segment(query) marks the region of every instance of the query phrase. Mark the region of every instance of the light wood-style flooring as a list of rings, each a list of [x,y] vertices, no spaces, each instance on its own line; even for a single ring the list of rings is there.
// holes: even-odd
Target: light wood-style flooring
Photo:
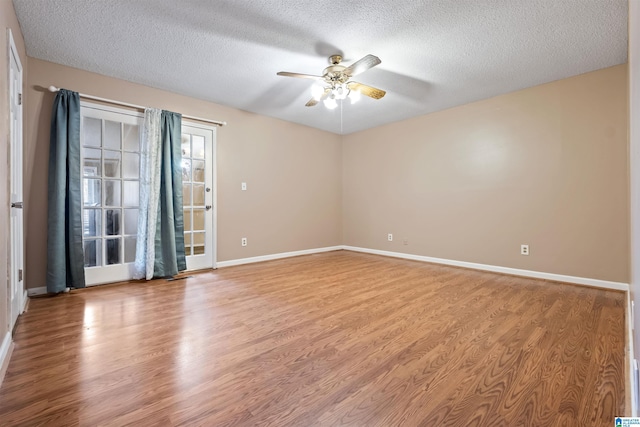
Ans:
[[[15,349],[0,392],[0,425],[51,426],[175,426],[333,426],[612,426],[614,416],[624,414],[624,293],[343,251],[202,272],[189,279],[96,287],[50,298],[31,299],[28,311],[21,317],[15,335]]]

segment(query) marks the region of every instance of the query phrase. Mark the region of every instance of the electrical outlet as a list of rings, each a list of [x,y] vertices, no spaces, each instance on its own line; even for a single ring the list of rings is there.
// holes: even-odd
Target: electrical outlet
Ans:
[[[241,240],[241,244],[243,247],[247,246],[247,238],[245,237],[244,236]]]
[[[242,182],[241,185],[241,189],[242,191],[246,191],[247,190],[247,186],[246,182]]]
[[[389,233],[388,236],[388,241],[393,241],[393,234]]]
[[[524,244],[522,245],[521,246],[521,255],[529,255],[530,253],[529,249],[529,245]]]

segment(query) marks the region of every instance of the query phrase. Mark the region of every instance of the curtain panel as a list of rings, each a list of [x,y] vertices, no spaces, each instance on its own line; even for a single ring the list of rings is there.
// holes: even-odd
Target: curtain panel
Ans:
[[[137,235],[136,255],[134,267],[134,279],[153,279],[155,254],[155,227],[158,210],[158,205],[160,186],[160,180],[161,110],[152,108],[145,109],[142,133],[140,165],[140,184],[139,211]]]
[[[48,293],[62,293],[68,288],[85,288],[82,212],[82,185],[80,147],[80,104],[79,93],[60,89],[55,97],[51,124],[48,181],[48,192],[47,271],[46,284]]]
[[[161,115],[162,134],[160,179],[159,207],[156,224],[154,277],[164,277],[176,275],[180,271],[186,270],[186,262],[184,244],[184,229],[182,191],[182,163],[181,140],[181,115],[173,112],[163,111]]]
[[[149,108],[145,110],[140,166],[141,179],[140,186],[140,200],[135,269],[134,277],[138,279],[144,278],[148,280],[153,278],[174,276],[180,271],[186,270],[186,261],[184,247],[184,231],[182,193],[181,114]]]

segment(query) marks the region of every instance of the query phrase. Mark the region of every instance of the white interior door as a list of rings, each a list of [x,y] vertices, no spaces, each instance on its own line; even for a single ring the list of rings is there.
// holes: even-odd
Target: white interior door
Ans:
[[[23,308],[24,300],[23,269],[23,184],[22,176],[23,170],[22,164],[23,148],[22,119],[22,66],[10,30],[8,31],[10,67],[9,71],[10,83],[9,95],[10,103],[10,199],[11,206],[10,225],[10,258],[9,262],[10,274],[9,284],[10,320],[10,328],[13,329],[16,321]]]
[[[187,270],[197,270],[215,267],[215,214],[216,210],[215,163],[215,128],[206,126],[182,122],[182,164],[185,247]]]

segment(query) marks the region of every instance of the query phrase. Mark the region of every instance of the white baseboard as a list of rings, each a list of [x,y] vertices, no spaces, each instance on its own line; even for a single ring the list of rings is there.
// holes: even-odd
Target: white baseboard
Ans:
[[[28,302],[28,292],[25,288],[22,298],[22,306],[20,312],[21,314],[24,313]]]
[[[395,252],[356,247],[348,246],[341,247],[346,250],[406,259],[434,263],[474,269],[527,277],[577,284],[601,288],[624,291],[629,291],[629,285],[626,283],[607,281],[595,279],[571,276],[505,267],[453,260],[438,258]]]
[[[12,335],[10,330],[5,335],[3,340],[0,346],[0,386],[4,377],[4,373],[5,373],[8,367],[11,352],[10,352],[12,344]]]
[[[217,262],[217,267],[221,268],[239,265],[273,260],[297,256],[340,250],[345,250],[413,260],[461,267],[507,274],[583,285],[607,289],[625,291],[629,292],[629,286],[627,283],[607,281],[596,279],[527,270],[483,264],[424,256],[365,248],[342,245],[337,246],[281,253]]]
[[[344,246],[335,246],[331,247],[318,248],[298,251],[273,254],[232,260],[217,262],[217,267],[221,268],[240,265],[273,260],[292,257],[333,251],[342,250]]]
[[[616,282],[550,273],[468,262],[388,251],[342,245],[327,247],[281,253],[216,262],[217,268],[221,268],[246,264],[319,253],[341,250],[346,250],[405,259],[460,267],[494,272],[527,277],[584,285],[600,288],[624,291],[629,291],[629,283]],[[47,294],[46,287],[27,288],[28,296],[34,296]]]
[[[633,335],[634,329],[634,310],[631,299],[630,292],[626,292],[627,300],[625,318],[625,324],[627,335],[625,348],[627,368],[628,372],[626,388],[628,392],[626,404],[630,411],[628,415],[633,417],[637,417],[638,379],[635,370],[634,341]]]
[[[43,295],[47,294],[47,288],[45,287],[39,287],[37,288],[28,288],[27,291],[28,296],[32,296]]]

